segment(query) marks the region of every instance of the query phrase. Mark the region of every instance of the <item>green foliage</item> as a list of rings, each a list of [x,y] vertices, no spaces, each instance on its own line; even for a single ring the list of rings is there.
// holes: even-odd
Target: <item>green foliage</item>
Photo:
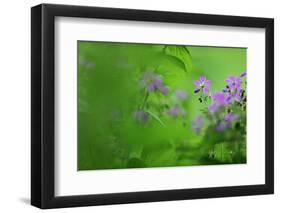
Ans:
[[[104,42],[79,42],[78,79],[78,169],[83,170],[175,166],[199,165],[229,163],[244,163],[246,159],[246,145],[238,141],[246,141],[239,132],[245,131],[246,115],[241,116],[244,121],[233,126],[233,128],[221,134],[214,132],[214,126],[208,124],[199,134],[192,129],[192,122],[196,116],[202,114],[207,118],[208,114],[205,106],[198,101],[198,97],[194,92],[194,86],[193,81],[204,75],[213,81],[212,87],[216,90],[221,89],[225,84],[224,80],[227,76],[240,74],[246,67],[246,49],[164,45],[138,44],[128,44]],[[168,92],[167,95],[161,86],[152,92],[148,88],[152,82],[151,78],[160,79]],[[187,93],[187,98],[182,100],[175,94],[179,90]],[[171,114],[171,108],[180,110],[178,115]],[[149,78],[145,79],[148,74]]]
[[[163,49],[164,53],[168,55],[172,56],[179,60],[183,65],[183,69],[186,71],[190,71],[192,68],[192,59],[190,53],[187,48],[186,46],[180,46],[166,45]]]

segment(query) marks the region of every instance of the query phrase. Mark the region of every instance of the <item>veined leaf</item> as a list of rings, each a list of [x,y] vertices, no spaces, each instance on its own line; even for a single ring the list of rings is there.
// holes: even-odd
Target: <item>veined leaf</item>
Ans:
[[[163,50],[165,54],[172,56],[176,58],[184,65],[185,69],[185,71],[188,71],[192,69],[192,59],[191,55],[189,51],[185,46],[168,45],[164,47]]]

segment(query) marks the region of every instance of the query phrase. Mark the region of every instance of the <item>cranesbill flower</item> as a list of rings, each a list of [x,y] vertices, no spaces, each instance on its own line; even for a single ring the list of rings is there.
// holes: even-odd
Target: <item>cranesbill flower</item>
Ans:
[[[167,95],[169,91],[167,87],[164,84],[160,76],[150,72],[149,73],[145,73],[141,82],[142,87],[146,87],[149,92],[151,92],[160,91],[163,95]]]
[[[176,107],[172,107],[168,112],[170,115],[175,117],[179,116],[181,112],[180,108]]]
[[[148,91],[152,92],[157,90],[158,88],[163,86],[163,82],[162,79],[161,79],[157,77],[154,77],[156,78],[151,80],[153,81],[149,84],[147,90],[148,88]]]
[[[195,84],[196,88],[194,92],[196,93],[200,91],[200,89],[203,93],[207,94],[209,93],[209,89],[211,85],[212,81],[211,83],[211,80],[207,80],[205,76],[201,76],[199,79],[199,80],[194,81],[194,86]]]
[[[157,89],[163,85],[163,83],[161,79],[160,78],[156,78],[154,79],[149,83],[148,88],[147,86],[148,91],[153,92],[157,90]]]
[[[230,127],[229,125],[230,124],[224,121],[222,121],[218,123],[215,129],[217,132],[221,132]]]
[[[215,129],[217,132],[221,132],[225,130],[226,129],[231,128],[231,126],[232,122],[239,119],[241,117],[237,114],[231,113],[229,113],[224,116],[224,120],[220,121],[216,126]]]
[[[204,125],[204,120],[202,116],[198,116],[193,120],[191,125],[193,130],[197,133],[200,133]]]
[[[227,100],[229,103],[233,103],[233,101],[241,102],[241,94],[242,88],[241,90],[242,77],[246,76],[246,71],[239,76],[240,77],[234,76],[232,76],[226,79],[227,85],[223,92],[227,94]]]
[[[232,103],[234,100],[240,102],[241,98],[241,96],[240,92],[231,93],[231,91],[227,96],[227,101],[230,103]]]
[[[228,122],[231,122],[239,119],[241,117],[237,114],[231,113],[229,113],[225,115],[224,120]]]
[[[137,121],[142,123],[146,123],[148,122],[150,117],[149,118],[149,114],[142,110],[137,110],[139,111],[134,112],[134,116]]]
[[[216,103],[212,103],[214,104],[210,104],[208,107],[208,111],[211,113],[214,113],[220,109],[218,108],[222,107],[218,104]]]
[[[213,102],[208,107],[208,109],[210,113],[214,113],[224,106],[229,104],[227,96],[222,92],[217,92],[213,94],[212,97]]]
[[[221,92],[217,92],[212,95],[212,100],[216,103],[220,104],[221,105],[226,105],[227,103],[227,98],[225,94]]]
[[[228,86],[231,90],[235,90],[240,91],[241,85],[241,78],[236,76],[231,76],[226,79],[226,84],[227,82]]]

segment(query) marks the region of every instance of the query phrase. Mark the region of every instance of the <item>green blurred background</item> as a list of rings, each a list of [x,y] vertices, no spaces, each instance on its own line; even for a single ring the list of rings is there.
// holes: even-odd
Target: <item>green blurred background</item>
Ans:
[[[203,75],[212,81],[211,91],[220,91],[225,85],[225,79],[231,75],[239,75],[246,70],[246,48],[231,48],[145,44],[94,42],[78,41],[78,48],[78,153],[78,170],[110,169],[125,168],[158,167],[217,164],[221,162],[205,159],[206,151],[202,148],[204,144],[204,133],[197,134],[191,127],[192,120],[201,113],[203,107],[198,100],[198,95],[194,93],[194,86],[193,82]],[[151,71],[162,77],[164,83],[169,89],[168,95],[154,94],[149,95],[147,107],[154,116],[147,122],[143,123],[137,122],[134,114],[143,101],[145,96],[140,84],[143,74]],[[173,93],[179,89],[188,93],[188,98],[180,106],[185,109],[186,115],[176,118],[165,113],[165,109],[174,106],[178,102]],[[223,163],[242,163],[238,162],[226,161]]]

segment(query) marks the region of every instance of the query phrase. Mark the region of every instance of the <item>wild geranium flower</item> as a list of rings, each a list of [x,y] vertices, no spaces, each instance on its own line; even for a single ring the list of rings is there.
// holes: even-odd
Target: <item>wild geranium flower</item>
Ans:
[[[157,77],[154,78],[156,79],[154,79],[149,83],[148,88],[147,86],[148,91],[153,92],[157,90],[157,89],[163,85],[162,79],[161,79]]]
[[[185,100],[187,97],[187,93],[183,90],[177,90],[175,93],[176,96],[181,100]]]
[[[235,90],[240,91],[241,85],[241,78],[236,76],[231,76],[227,78],[226,81],[228,88],[232,89],[230,90]]]
[[[141,86],[145,88],[150,92],[160,91],[163,95],[167,95],[169,91],[167,87],[164,84],[162,78],[161,80],[161,76],[156,74],[152,72],[147,72],[146,74],[145,72],[141,81]]]
[[[228,103],[227,97],[224,93],[220,92],[217,92],[212,95],[212,100],[213,102],[208,107],[209,112],[214,113],[220,109],[222,107],[229,104]]]
[[[204,125],[204,120],[202,116],[197,116],[192,122],[192,128],[197,134],[200,133]]]
[[[217,92],[212,95],[212,100],[216,103],[220,104],[221,105],[226,105],[227,103],[227,98],[225,94],[221,92]]]
[[[227,84],[225,89],[222,91],[225,93],[227,93],[227,100],[230,104],[231,103],[234,101],[240,102],[241,100],[241,82],[242,84],[241,78],[245,76],[246,76],[246,71],[239,76],[240,77],[234,76],[230,76],[230,77],[226,79]]]
[[[194,86],[195,84],[196,88],[194,92],[197,93],[200,91],[201,91],[206,94],[210,93],[209,92],[209,89],[211,85],[212,81],[211,83],[211,80],[206,80],[208,79],[204,76],[201,76],[199,79],[199,80],[194,81]]]
[[[139,111],[134,112],[134,116],[137,121],[142,123],[146,123],[148,122],[150,117],[149,118],[149,114],[142,110],[137,110]]]
[[[228,122],[231,122],[239,119],[241,117],[237,114],[231,113],[229,113],[225,115],[224,120]]]
[[[218,123],[215,129],[217,132],[221,132],[230,127],[228,122],[222,121]]]
[[[239,119],[241,117],[237,114],[231,113],[229,113],[224,116],[224,120],[220,121],[216,126],[215,129],[217,132],[221,132],[225,130],[226,129],[231,128],[231,126],[232,122]]]
[[[180,115],[181,111],[179,107],[172,107],[168,112],[170,115],[176,117]]]
[[[212,104],[208,106],[208,111],[211,113],[215,113],[217,110],[218,112],[218,110],[221,106],[215,103]]]
[[[230,92],[227,96],[227,101],[230,103],[232,103],[234,100],[240,102],[241,98],[241,96],[240,91],[238,92],[233,92],[235,93]]]

